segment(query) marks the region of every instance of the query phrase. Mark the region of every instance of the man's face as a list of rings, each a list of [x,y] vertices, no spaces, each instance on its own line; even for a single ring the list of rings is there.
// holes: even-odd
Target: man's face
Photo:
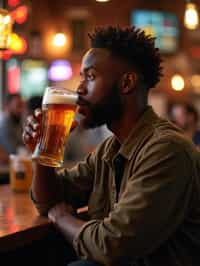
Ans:
[[[96,48],[89,50],[83,58],[81,68],[81,74],[82,80],[78,88],[78,92],[80,97],[78,112],[84,116],[80,123],[85,128],[94,128],[101,125],[106,124],[110,127],[114,121],[119,120],[122,110],[122,100],[120,94],[119,81],[121,76],[120,73],[120,63],[117,64],[109,52],[105,49]]]

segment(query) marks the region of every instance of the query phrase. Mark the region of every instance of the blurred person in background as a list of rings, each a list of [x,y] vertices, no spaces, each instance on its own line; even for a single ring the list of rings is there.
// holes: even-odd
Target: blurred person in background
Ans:
[[[185,132],[188,137],[192,139],[193,143],[195,144],[198,149],[200,149],[200,132],[198,129],[199,115],[197,109],[193,106],[195,105],[190,104],[186,104],[185,106],[186,118],[185,128]]]
[[[74,248],[78,257],[76,261],[69,264],[71,266],[95,266],[99,265],[114,266],[148,266],[200,266],[200,167],[199,154],[190,141],[184,135],[181,130],[168,121],[159,117],[147,103],[149,90],[155,87],[162,75],[160,51],[155,47],[154,38],[133,27],[123,29],[118,27],[97,28],[90,36],[91,42],[91,48],[83,57],[81,67],[81,75],[82,79],[77,90],[79,95],[78,106],[78,112],[83,116],[80,121],[80,125],[85,128],[94,128],[106,124],[113,134],[102,143],[81,162],[71,169],[65,168],[58,174],[55,168],[42,166],[35,162],[35,172],[31,189],[32,199],[41,215],[47,215],[57,229]],[[42,113],[37,111],[33,116],[28,118],[23,134],[24,141],[29,148],[36,145],[40,132]],[[88,221],[77,217],[76,209],[88,205]]]
[[[170,114],[170,120],[183,130],[185,135],[189,137],[199,150],[200,146],[200,132],[198,129],[199,115],[197,109],[192,104],[188,103],[178,103],[180,104],[175,104],[171,107]]]
[[[169,114],[169,119],[175,124],[182,129],[185,130],[186,122],[186,112],[185,107],[183,103],[175,103],[177,104],[173,104],[170,109]]]
[[[85,130],[79,126],[76,127],[70,135],[66,145],[65,152],[65,159],[66,165],[72,165],[77,162],[84,159],[89,153],[93,152],[98,145],[99,144],[108,137],[112,134],[105,126],[101,126],[94,129],[89,129]]]
[[[15,154],[19,148],[24,146],[22,139],[22,132],[23,124],[22,126],[23,120],[23,116],[25,109],[25,103],[21,96],[18,94],[10,94],[6,96],[5,101],[5,108],[0,117],[0,150],[1,148],[3,152],[4,150],[5,159],[0,163],[4,163],[8,162],[9,154],[13,153]]]

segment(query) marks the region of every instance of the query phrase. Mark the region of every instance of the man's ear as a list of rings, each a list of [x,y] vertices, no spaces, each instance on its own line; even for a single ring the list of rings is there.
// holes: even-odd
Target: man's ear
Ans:
[[[122,78],[121,89],[121,93],[126,94],[128,94],[132,92],[135,88],[137,80],[137,74],[134,72],[128,72],[124,74],[123,74]]]

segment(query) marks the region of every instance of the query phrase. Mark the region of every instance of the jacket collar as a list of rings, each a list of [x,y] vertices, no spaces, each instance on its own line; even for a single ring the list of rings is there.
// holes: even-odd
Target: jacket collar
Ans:
[[[128,160],[130,160],[137,149],[138,146],[142,144],[143,139],[153,131],[153,127],[152,125],[158,120],[158,116],[153,111],[152,107],[148,106],[144,112],[139,119],[136,125],[133,127],[128,136],[121,145],[119,143],[115,136],[113,136],[107,150],[104,155],[103,158],[107,163],[111,163],[115,157],[119,154],[120,154]]]

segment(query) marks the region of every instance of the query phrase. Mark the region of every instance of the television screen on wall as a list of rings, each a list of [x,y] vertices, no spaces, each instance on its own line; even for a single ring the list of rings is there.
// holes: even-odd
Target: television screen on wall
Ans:
[[[178,48],[179,38],[179,32],[178,19],[176,15],[172,13],[166,12],[155,11],[147,10],[134,10],[131,14],[131,25],[133,25],[139,28],[142,28],[146,33],[151,35],[156,38],[155,43],[156,47],[158,47],[162,53],[174,53],[176,52]]]

